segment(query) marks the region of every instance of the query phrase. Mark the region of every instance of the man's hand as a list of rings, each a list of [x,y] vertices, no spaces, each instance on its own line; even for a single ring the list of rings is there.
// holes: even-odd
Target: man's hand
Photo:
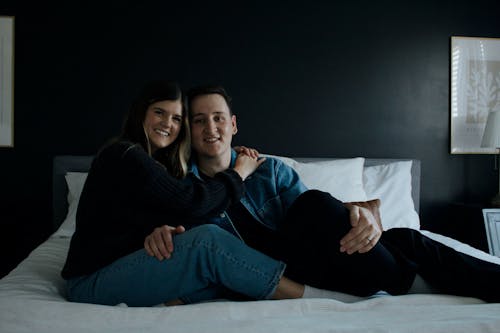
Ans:
[[[349,254],[357,252],[362,253],[368,252],[370,250],[376,245],[382,234],[382,230],[374,216],[369,209],[350,203],[345,203],[345,207],[349,209],[352,228],[340,241],[340,251]]]
[[[172,227],[167,225],[163,225],[163,226],[155,228],[153,232],[145,238],[144,247],[147,253],[151,256],[155,256],[158,260],[169,259],[174,251],[174,247],[172,237],[174,235],[183,233],[186,229],[182,226]]]

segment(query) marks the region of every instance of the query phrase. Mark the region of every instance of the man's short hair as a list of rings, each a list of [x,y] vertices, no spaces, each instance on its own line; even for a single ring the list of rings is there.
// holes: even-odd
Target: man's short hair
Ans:
[[[222,96],[225,100],[229,110],[230,115],[233,115],[231,102],[231,98],[223,87],[219,85],[206,85],[204,86],[199,86],[191,88],[186,94],[188,112],[191,113],[192,102],[196,97],[204,95],[217,94]]]

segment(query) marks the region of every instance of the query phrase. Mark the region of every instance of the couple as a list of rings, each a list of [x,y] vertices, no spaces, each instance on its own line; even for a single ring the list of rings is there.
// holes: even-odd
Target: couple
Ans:
[[[114,305],[122,303],[132,306],[150,306],[162,303],[173,304],[192,303],[218,298],[241,299],[276,299],[309,297],[316,287],[359,296],[368,296],[382,289],[394,295],[408,293],[417,273],[439,292],[475,297],[494,302],[500,301],[500,266],[459,253],[410,229],[392,229],[382,233],[375,204],[343,204],[326,193],[305,188],[294,170],[274,158],[258,159],[254,150],[240,147],[238,155],[231,147],[232,136],[237,133],[236,118],[232,113],[229,97],[221,87],[199,87],[188,92],[186,111],[181,91],[175,83],[155,82],[146,87],[131,107],[120,139],[104,147],[93,162],[79,202],[76,227],[62,275],[67,280],[69,301]],[[195,153],[188,162],[190,146]]]

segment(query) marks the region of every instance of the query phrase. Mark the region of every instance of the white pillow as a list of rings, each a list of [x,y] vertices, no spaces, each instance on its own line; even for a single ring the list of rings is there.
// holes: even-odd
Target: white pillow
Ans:
[[[354,158],[302,163],[290,158],[278,156],[270,156],[281,159],[286,164],[290,166],[296,171],[307,188],[312,189],[317,189],[329,193],[342,202],[361,201],[366,201],[367,199],[363,184],[363,174],[364,158]]]
[[[87,173],[79,172],[68,172],[65,176],[66,181],[68,188],[68,194],[67,198],[68,204],[68,211],[67,215],[65,219],[59,228],[54,235],[62,237],[71,237],[75,231],[76,219],[76,213],[81,193],[85,182],[87,177]]]
[[[381,199],[380,212],[383,229],[386,230],[397,227],[405,227],[415,229],[420,229],[420,223],[418,214],[415,210],[413,200],[411,194],[411,173],[412,161],[400,161],[381,165],[365,167],[363,173],[364,187],[369,201],[376,198]]]
[[[310,189],[317,189],[325,192],[329,192],[333,196],[342,202],[363,201],[367,201],[367,196],[363,184],[363,174],[364,158],[353,158],[351,159],[341,159],[329,161],[302,163],[297,162],[294,167],[304,184]]]

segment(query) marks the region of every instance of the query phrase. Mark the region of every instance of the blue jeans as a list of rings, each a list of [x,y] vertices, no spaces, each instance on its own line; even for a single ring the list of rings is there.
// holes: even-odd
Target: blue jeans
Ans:
[[[136,251],[89,275],[67,280],[68,292],[68,301],[112,305],[124,303],[130,306],[151,306],[179,298],[187,304],[216,298],[225,297],[221,292],[227,290],[255,299],[268,299],[273,295],[286,266],[283,262],[277,261],[247,246],[231,234],[217,226],[208,224],[197,227],[173,237],[174,251],[171,258],[161,261],[148,255],[144,249]]]

